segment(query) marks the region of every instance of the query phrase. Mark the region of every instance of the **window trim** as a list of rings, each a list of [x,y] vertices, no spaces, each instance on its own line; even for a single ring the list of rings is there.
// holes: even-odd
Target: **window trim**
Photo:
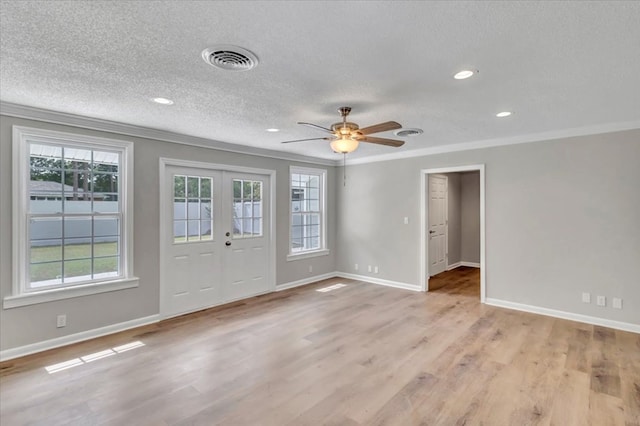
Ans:
[[[12,242],[12,293],[3,299],[3,308],[9,308],[111,291],[138,286],[138,278],[133,275],[133,142],[20,126],[13,126],[13,147],[12,230],[13,235]],[[120,197],[122,217],[121,232],[121,258],[122,276],[116,279],[98,280],[75,285],[35,291],[27,291],[27,252],[29,244],[27,240],[27,213],[29,196],[28,190],[30,171],[29,152],[28,147],[30,142],[68,145],[73,145],[90,149],[102,149],[115,150],[121,152],[120,177]]]
[[[288,237],[288,248],[287,261],[291,261],[305,259],[320,256],[325,256],[330,254],[330,250],[327,248],[326,215],[327,198],[326,195],[327,173],[326,169],[313,168],[296,166],[290,166],[288,177],[288,208],[289,212]],[[318,175],[320,178],[320,223],[321,227],[320,236],[320,248],[318,249],[296,252],[292,252],[292,220],[293,216],[292,205],[292,191],[291,178],[293,174],[307,174]]]

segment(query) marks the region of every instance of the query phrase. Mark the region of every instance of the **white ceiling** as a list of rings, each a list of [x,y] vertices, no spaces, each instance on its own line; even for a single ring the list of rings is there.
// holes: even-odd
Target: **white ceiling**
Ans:
[[[175,132],[213,140],[337,160],[325,140],[282,145],[283,140],[323,136],[321,132],[295,124],[302,120],[326,126],[339,120],[338,106],[353,106],[350,118],[362,127],[389,120],[424,129],[423,135],[407,138],[404,148],[394,148],[364,144],[349,157],[355,159],[382,154],[477,141],[514,138],[523,135],[561,132],[567,129],[640,124],[640,2],[450,2],[388,1],[366,2],[306,2],[68,1],[2,1],[0,8],[0,101]],[[204,63],[200,52],[214,44],[234,44],[255,52],[261,63],[249,72],[225,72]],[[453,80],[455,71],[478,68],[479,74],[467,80]],[[149,99],[161,96],[176,101],[173,106],[160,106]],[[497,120],[496,112],[512,109],[514,116]],[[282,130],[278,133],[266,133],[271,126]],[[395,137],[389,132],[375,136]]]

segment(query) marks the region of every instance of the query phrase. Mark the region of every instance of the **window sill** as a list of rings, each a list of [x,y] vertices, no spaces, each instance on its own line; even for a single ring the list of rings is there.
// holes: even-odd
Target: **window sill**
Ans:
[[[330,254],[330,250],[326,249],[322,249],[322,250],[311,251],[307,252],[292,254],[287,255],[287,261],[292,261],[310,258],[329,255]]]
[[[98,283],[94,283],[65,288],[55,289],[43,291],[27,293],[5,297],[3,301],[3,309],[7,309],[59,300],[84,296],[108,292],[138,287],[140,278],[134,277]]]

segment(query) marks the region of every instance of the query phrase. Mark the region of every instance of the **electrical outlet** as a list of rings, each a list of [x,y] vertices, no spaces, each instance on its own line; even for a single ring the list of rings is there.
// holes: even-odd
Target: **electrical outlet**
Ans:
[[[368,265],[368,272],[372,272],[372,266],[370,265]]]
[[[618,309],[622,309],[622,300],[623,299],[614,297],[612,300],[612,304],[613,308]]]
[[[596,301],[597,306],[605,307],[606,305],[606,298],[607,297],[598,295]]]
[[[66,315],[62,314],[64,315],[58,315],[57,318],[57,328],[61,328],[66,326]]]
[[[359,265],[356,263],[354,266],[354,270],[357,271],[359,270]]]
[[[374,269],[374,273],[377,274],[379,273],[379,269],[378,266],[375,266]]]
[[[591,297],[590,293],[584,293],[583,291],[582,296],[582,302],[585,303],[591,303]]]
[[[313,268],[312,265],[309,265],[308,269],[309,273],[312,273],[313,272]]]
[[[409,217],[404,217],[404,224],[407,225],[409,224]]]

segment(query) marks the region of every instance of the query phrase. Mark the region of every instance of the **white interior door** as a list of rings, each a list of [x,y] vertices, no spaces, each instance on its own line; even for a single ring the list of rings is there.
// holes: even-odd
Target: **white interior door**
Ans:
[[[248,297],[272,290],[269,278],[270,211],[269,176],[241,173],[225,172],[223,181],[224,188],[223,192],[225,200],[223,213],[225,240],[223,256],[224,274],[223,294],[225,301],[229,301]]]
[[[270,220],[270,177],[265,175],[238,173],[196,167],[166,166],[164,174],[162,204],[161,242],[163,246],[161,261],[161,314],[165,318],[199,310],[234,300],[245,298],[274,290],[270,272],[271,225]]]
[[[222,173],[217,171],[179,167],[167,167],[163,187],[166,202],[160,207],[165,209],[162,237],[165,250],[161,260],[162,302],[162,311],[165,316],[173,316],[216,304],[221,301],[221,287],[222,279],[220,271],[222,243],[221,227]]]
[[[428,213],[429,227],[428,225],[429,241],[429,275],[433,276],[444,271],[447,265],[447,255],[446,251],[447,243],[447,177],[438,175],[429,175],[428,180],[429,195]]]

